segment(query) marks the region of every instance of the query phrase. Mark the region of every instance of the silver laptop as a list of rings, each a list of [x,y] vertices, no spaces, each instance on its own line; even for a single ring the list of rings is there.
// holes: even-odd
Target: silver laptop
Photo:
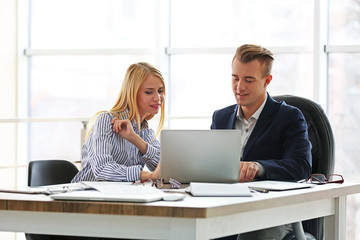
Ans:
[[[161,200],[164,198],[165,194],[162,190],[156,188],[151,186],[152,185],[137,183],[139,184],[133,184],[129,182],[83,182],[79,184],[83,184],[95,190],[71,190],[71,183],[70,186],[69,191],[50,195],[51,198],[57,200],[72,200],[95,201],[105,201],[128,202],[151,202]]]
[[[71,200],[94,201],[100,201],[123,202],[143,202],[141,203],[149,202],[158,201],[163,199],[164,194],[157,193],[153,194],[148,193],[146,194],[118,194],[120,193],[108,194],[104,193],[94,190],[87,190],[85,191],[81,191],[61,193],[52,195],[49,196],[55,200]]]
[[[199,182],[216,182],[221,183],[234,182],[238,182],[239,178],[240,160],[240,131],[234,130],[162,130],[160,137],[161,144],[160,177],[165,178],[165,182],[169,182],[170,177],[182,183]]]

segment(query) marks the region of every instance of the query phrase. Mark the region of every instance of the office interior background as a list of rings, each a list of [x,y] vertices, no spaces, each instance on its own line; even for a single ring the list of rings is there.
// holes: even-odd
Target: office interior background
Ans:
[[[28,161],[42,159],[65,159],[76,162],[80,161],[81,137],[87,122],[96,111],[110,109],[116,99],[127,67],[134,62],[147,61],[161,70],[166,80],[166,129],[210,129],[212,111],[235,103],[231,88],[231,63],[235,48],[247,42],[262,45],[274,51],[273,80],[267,89],[271,95],[291,94],[311,99],[321,104],[329,117],[335,137],[335,172],[343,175],[346,181],[358,181],[360,169],[358,162],[360,130],[360,0],[195,0],[0,0],[0,153],[0,188],[12,188],[26,186]],[[354,195],[348,198],[347,227],[347,239],[360,239],[360,196]],[[1,232],[0,239],[24,239],[23,234]],[[150,124],[156,129],[156,120]]]

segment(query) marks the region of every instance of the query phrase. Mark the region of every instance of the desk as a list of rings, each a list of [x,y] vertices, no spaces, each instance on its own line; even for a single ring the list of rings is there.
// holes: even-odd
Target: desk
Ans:
[[[207,239],[260,229],[318,217],[325,217],[325,239],[330,240],[344,240],[346,236],[346,196],[360,192],[360,183],[336,184],[320,185],[310,189],[295,190],[283,192],[257,193],[252,197],[193,197],[189,196],[182,201],[176,202],[166,202],[162,201],[143,204],[129,203],[105,202],[55,201],[46,196],[38,195],[29,195],[0,193],[0,231],[5,231],[50,234],[133,238],[140,239]]]

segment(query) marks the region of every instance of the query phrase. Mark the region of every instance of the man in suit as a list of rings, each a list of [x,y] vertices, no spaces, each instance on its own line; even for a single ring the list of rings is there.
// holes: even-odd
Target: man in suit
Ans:
[[[246,44],[238,48],[232,61],[232,88],[237,104],[215,111],[213,115],[211,129],[236,129],[241,131],[241,146],[240,177],[239,181],[244,182],[256,180],[278,180],[295,181],[307,178],[311,175],[311,144],[308,138],[307,126],[305,118],[300,110],[283,102],[276,102],[267,92],[267,87],[272,80],[271,70],[273,61],[273,55],[268,49],[255,45]],[[291,229],[291,224],[233,236],[227,239],[251,240],[262,239],[282,239]]]

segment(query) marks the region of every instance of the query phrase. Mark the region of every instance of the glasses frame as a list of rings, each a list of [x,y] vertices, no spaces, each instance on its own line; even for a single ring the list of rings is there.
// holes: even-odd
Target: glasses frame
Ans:
[[[132,183],[135,184],[150,185],[150,183],[153,188],[154,186],[159,189],[162,189],[164,185],[164,179],[162,178],[158,178],[160,179],[148,179],[140,181],[136,181]]]
[[[164,185],[164,178],[158,178],[160,179],[152,180],[152,185],[154,188],[154,186],[159,189],[162,189]]]
[[[344,183],[344,179],[342,175],[338,174],[330,174],[328,178],[323,174],[319,173],[315,173],[317,174],[313,174],[308,178],[307,183],[310,183],[320,185],[330,183],[336,183],[340,184]],[[342,178],[340,180],[330,181],[328,180],[332,177],[334,177],[334,176]],[[323,179],[325,180],[320,180]]]

